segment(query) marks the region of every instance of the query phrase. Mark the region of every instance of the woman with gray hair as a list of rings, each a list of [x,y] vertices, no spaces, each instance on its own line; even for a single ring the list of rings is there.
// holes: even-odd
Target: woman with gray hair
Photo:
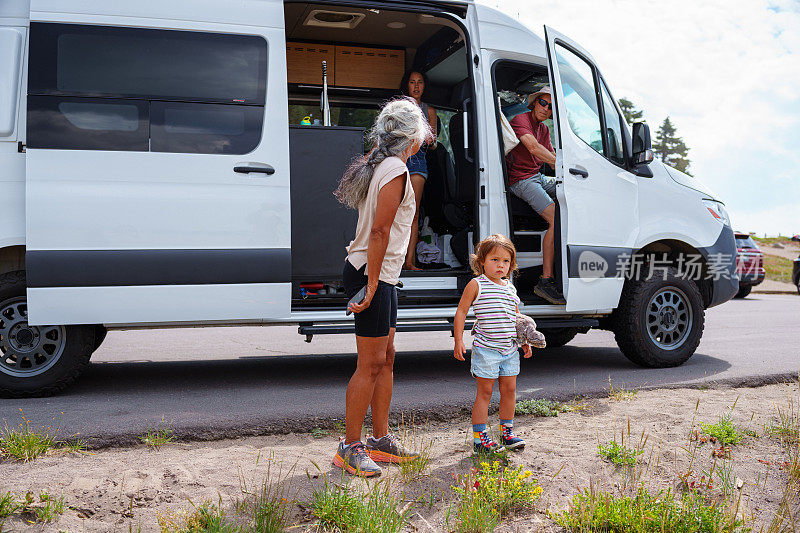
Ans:
[[[346,436],[340,441],[333,463],[351,473],[367,477],[380,475],[381,470],[374,461],[399,463],[411,460],[417,455],[409,451],[389,432],[388,417],[393,385],[394,340],[397,318],[397,296],[396,287],[406,254],[416,207],[414,194],[406,162],[431,134],[428,122],[415,102],[408,97],[389,101],[382,109],[369,134],[374,147],[368,155],[355,160],[345,172],[334,195],[343,203],[359,211],[355,237],[347,249],[348,254],[344,265],[343,280],[348,298],[352,298],[365,286],[365,295],[359,303],[350,303],[349,308],[355,315],[355,331],[358,356],[356,369],[348,385],[346,395]],[[364,444],[361,439],[361,429],[369,406],[372,414],[373,435]]]

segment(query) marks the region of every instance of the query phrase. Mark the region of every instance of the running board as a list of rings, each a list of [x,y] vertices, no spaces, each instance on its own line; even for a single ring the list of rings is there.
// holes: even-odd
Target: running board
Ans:
[[[298,333],[306,337],[305,342],[310,343],[315,335],[338,334],[355,334],[355,327],[353,323],[315,325],[311,323],[301,323],[298,328]],[[598,327],[599,323],[598,319],[582,318],[555,318],[551,319],[541,318],[536,320],[538,329],[565,328],[563,327],[586,328]],[[446,331],[453,333],[453,323],[448,321],[438,321],[434,322],[397,322],[396,332]],[[473,327],[474,321],[466,321],[464,331],[469,331]]]

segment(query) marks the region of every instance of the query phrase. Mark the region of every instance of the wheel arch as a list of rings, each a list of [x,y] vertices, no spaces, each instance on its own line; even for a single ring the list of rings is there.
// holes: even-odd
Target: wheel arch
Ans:
[[[700,250],[694,246],[684,241],[677,239],[657,239],[643,246],[634,252],[634,255],[639,254],[643,255],[652,254],[666,254],[674,266],[679,266],[679,255],[690,256],[696,256],[700,258],[701,268],[700,279],[691,280],[698,286],[703,302],[704,308],[708,308],[712,302],[713,294],[713,284],[711,280],[706,279],[707,267],[707,262],[705,254]]]
[[[8,272],[17,271],[25,271],[25,256],[26,250],[24,245],[13,245],[0,248],[0,274],[4,274]]]

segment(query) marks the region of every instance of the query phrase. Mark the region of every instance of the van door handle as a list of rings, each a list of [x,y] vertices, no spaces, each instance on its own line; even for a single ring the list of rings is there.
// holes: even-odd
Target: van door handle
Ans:
[[[262,173],[267,175],[271,175],[275,173],[275,169],[270,165],[266,164],[254,163],[242,163],[235,166],[233,170],[237,173]]]
[[[583,176],[581,177],[585,178],[588,178],[589,173],[585,170],[577,168],[570,168],[569,170],[570,174]]]

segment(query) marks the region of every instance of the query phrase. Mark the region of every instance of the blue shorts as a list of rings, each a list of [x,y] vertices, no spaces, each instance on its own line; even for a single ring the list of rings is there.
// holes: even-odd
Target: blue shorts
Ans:
[[[471,372],[474,377],[479,377],[489,379],[496,379],[500,376],[517,376],[520,372],[520,357],[517,348],[508,354],[504,354],[496,350],[473,345],[471,355]]]
[[[540,173],[536,174],[516,182],[510,186],[511,192],[526,202],[540,215],[548,206],[554,203],[556,182],[554,177],[545,176]]]
[[[428,172],[426,154],[427,149],[423,145],[418,152],[408,158],[407,162],[407,166],[410,175],[417,174],[421,175],[427,180]]]

